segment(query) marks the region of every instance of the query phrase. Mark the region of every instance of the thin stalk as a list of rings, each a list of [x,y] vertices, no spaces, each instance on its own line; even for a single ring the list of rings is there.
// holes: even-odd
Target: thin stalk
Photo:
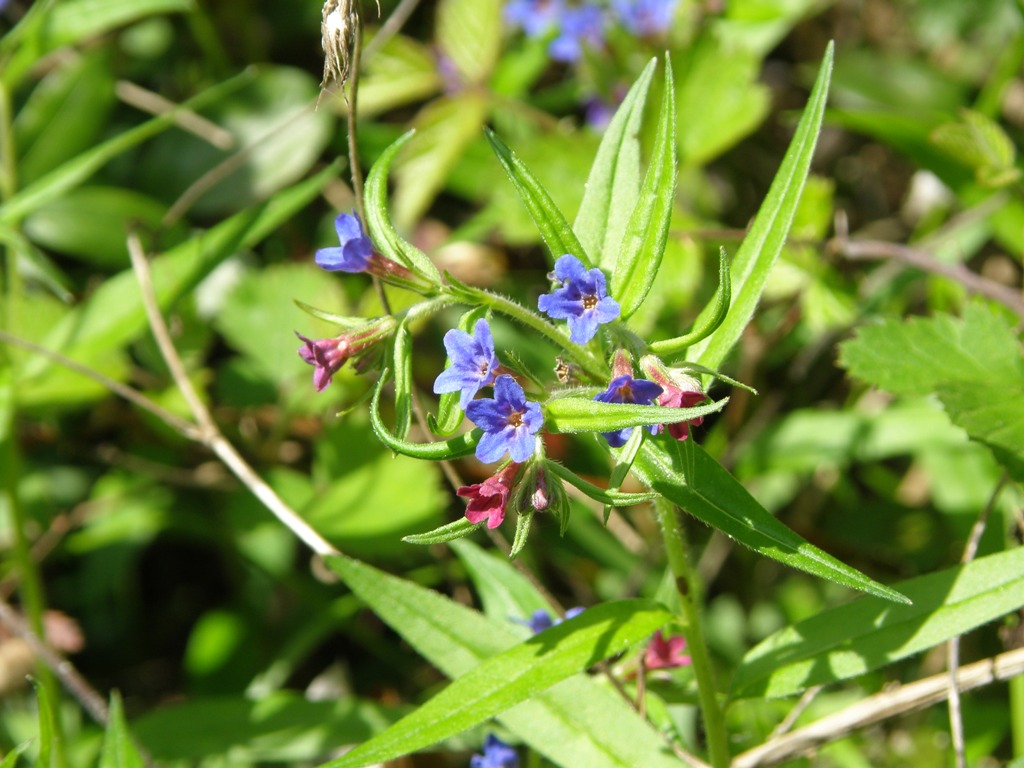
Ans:
[[[727,768],[730,761],[723,711],[719,705],[714,675],[703,631],[699,605],[701,590],[697,576],[688,559],[685,532],[678,520],[675,506],[662,497],[655,504],[657,510],[670,568],[680,597],[681,610],[680,614],[698,688],[699,703],[703,718],[711,765],[715,768]]]
[[[1024,757],[1024,677],[1018,676],[1008,681],[1010,704],[1010,712],[1012,743],[1012,756],[1015,760]]]
[[[530,329],[537,332],[564,350],[565,354],[594,380],[603,382],[607,379],[609,371],[606,365],[582,346],[566,342],[567,338],[554,326],[533,312],[514,301],[506,297],[486,291],[470,289],[474,300],[508,316]]]
[[[12,558],[20,577],[19,590],[21,606],[31,631],[38,637],[44,637],[43,617],[45,604],[42,583],[25,529],[26,522],[18,495],[18,482],[20,475],[20,458],[16,440],[15,419],[14,378],[9,367],[7,375],[0,378],[0,509],[6,508],[13,532]],[[35,676],[45,689],[53,703],[60,702],[60,692],[53,674],[42,660],[37,660]],[[62,727],[57,707],[54,720],[53,765],[64,766]]]

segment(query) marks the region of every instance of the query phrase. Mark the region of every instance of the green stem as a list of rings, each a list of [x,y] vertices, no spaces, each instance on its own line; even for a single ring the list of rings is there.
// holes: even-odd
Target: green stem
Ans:
[[[1024,677],[1017,676],[1009,680],[1011,730],[1012,738],[1012,755],[1015,760],[1024,757]]]
[[[607,381],[609,373],[607,365],[584,347],[569,342],[566,336],[553,325],[538,315],[509,298],[483,290],[466,287],[458,293],[467,293],[476,301],[510,317],[528,328],[537,332],[549,340],[558,347],[564,349],[568,357],[595,381],[602,382]],[[466,298],[454,293],[453,297],[462,303],[467,303]]]
[[[0,509],[6,509],[14,535],[12,554],[20,578],[19,585],[21,608],[32,631],[38,638],[45,638],[43,620],[45,605],[41,580],[25,529],[25,519],[18,495],[18,482],[20,475],[20,459],[16,440],[15,425],[14,378],[12,368],[8,366],[6,375],[0,375]],[[35,675],[41,685],[45,687],[54,706],[53,765],[64,766],[62,733],[59,715],[59,688],[53,675],[41,660],[36,663]]]
[[[670,568],[679,594],[681,606],[681,617],[698,689],[699,702],[703,717],[710,761],[714,768],[727,768],[730,761],[723,711],[719,705],[713,671],[702,627],[701,616],[698,605],[701,599],[701,590],[697,576],[688,559],[685,532],[678,519],[675,506],[663,498],[659,498],[656,505]]]

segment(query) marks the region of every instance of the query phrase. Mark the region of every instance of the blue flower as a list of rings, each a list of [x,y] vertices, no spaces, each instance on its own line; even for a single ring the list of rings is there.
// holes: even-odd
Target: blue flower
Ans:
[[[459,407],[464,410],[479,390],[493,383],[499,363],[495,351],[492,335],[487,320],[480,319],[475,324],[473,334],[457,329],[449,330],[445,335],[443,341],[452,365],[442,372],[435,380],[432,391],[436,394],[461,391]]]
[[[537,634],[561,623],[564,619],[552,616],[546,609],[540,608],[535,611],[528,620],[518,619],[511,619],[514,621],[530,628],[533,633]],[[586,609],[578,606],[567,610],[565,614],[564,620],[569,620],[581,614]]]
[[[576,256],[565,254],[556,261],[554,277],[563,284],[551,293],[540,296],[538,302],[539,309],[551,317],[568,321],[571,341],[580,344],[588,343],[596,334],[598,325],[610,322],[619,317],[620,308],[617,302],[606,295],[606,278],[598,268],[587,270]]]
[[[582,54],[582,44],[586,43],[594,47],[599,47],[603,42],[603,18],[600,9],[594,6],[584,4],[578,7],[566,9],[562,15],[558,36],[549,44],[548,53],[554,61],[570,63],[578,61]]]
[[[667,31],[673,19],[677,0],[612,0],[612,4],[620,19],[632,34],[642,37],[651,37]]]
[[[340,243],[338,247],[325,248],[317,250],[315,257],[316,264],[326,270],[354,273],[368,271],[374,251],[372,243],[363,230],[361,221],[358,214],[338,214],[335,223],[335,227]]]
[[[485,432],[476,448],[476,456],[482,463],[494,463],[501,459],[507,451],[515,463],[522,463],[529,459],[535,452],[535,435],[543,425],[543,416],[539,404],[526,401],[524,391],[512,376],[506,374],[497,377],[494,383],[494,398],[483,398],[470,402],[465,410],[468,417]]]
[[[515,750],[490,733],[486,738],[483,749],[484,755],[474,754],[470,762],[470,768],[519,768],[519,758]]]
[[[594,400],[609,403],[622,403],[650,405],[654,399],[661,395],[663,391],[662,387],[655,383],[644,379],[635,379],[630,375],[622,375],[612,379],[606,391],[595,396]],[[602,433],[611,447],[620,447],[626,443],[632,433],[633,427],[628,427],[617,431],[608,433]],[[657,434],[659,424],[647,427],[652,434]]]
[[[504,16],[507,22],[515,26],[522,28],[526,35],[533,38],[539,37],[558,26],[565,9],[563,0],[513,0],[504,7]]]

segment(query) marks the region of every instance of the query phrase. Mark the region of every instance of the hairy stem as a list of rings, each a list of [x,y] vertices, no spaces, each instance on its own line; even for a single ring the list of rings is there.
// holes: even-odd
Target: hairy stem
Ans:
[[[679,594],[681,609],[680,614],[698,688],[699,703],[703,718],[711,765],[715,768],[726,768],[730,760],[723,712],[719,704],[714,675],[703,631],[699,606],[701,591],[696,573],[689,562],[685,532],[679,521],[675,506],[662,497],[655,504],[657,510],[670,568]]]

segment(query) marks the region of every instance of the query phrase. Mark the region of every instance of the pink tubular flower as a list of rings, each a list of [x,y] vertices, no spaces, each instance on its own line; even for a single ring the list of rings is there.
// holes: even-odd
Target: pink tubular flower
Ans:
[[[510,493],[520,464],[512,463],[482,483],[460,487],[456,492],[458,496],[469,498],[469,502],[465,516],[473,524],[479,523],[486,519],[488,528],[496,528],[503,522]]]
[[[333,375],[339,371],[349,359],[359,356],[379,341],[388,336],[395,330],[396,323],[392,317],[386,316],[360,327],[343,333],[336,337],[313,340],[299,333],[295,332],[303,344],[297,351],[301,358],[307,363],[314,366],[313,382],[317,392],[322,392],[331,382]]]
[[[684,653],[686,642],[685,638],[680,635],[673,636],[666,639],[659,629],[652,637],[645,653],[644,662],[647,669],[652,670],[687,666],[691,664],[691,657]]]
[[[647,376],[662,387],[663,392],[657,399],[657,404],[664,407],[689,408],[699,405],[708,399],[697,379],[678,370],[667,368],[660,359],[652,355],[646,355],[640,361],[640,366]],[[688,439],[690,425],[697,426],[703,424],[703,416],[685,421],[664,425],[671,436],[681,441]]]

